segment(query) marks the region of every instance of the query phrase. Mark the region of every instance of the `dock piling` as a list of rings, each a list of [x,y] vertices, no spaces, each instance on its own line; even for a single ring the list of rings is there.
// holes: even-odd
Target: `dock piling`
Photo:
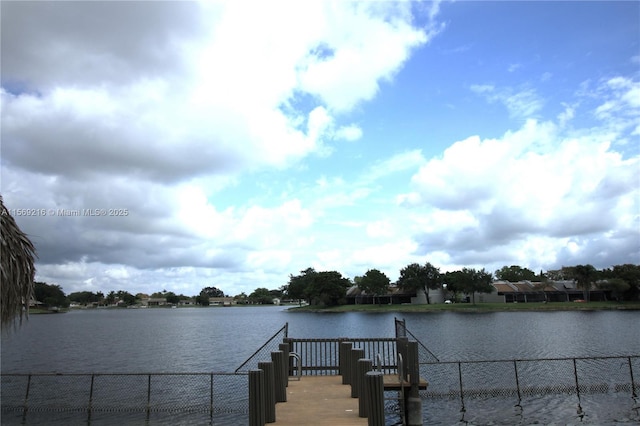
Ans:
[[[289,378],[287,368],[288,359],[285,360],[283,351],[275,351],[271,353],[274,370],[275,396],[276,402],[286,402],[287,398],[286,391],[286,382],[285,377]]]
[[[350,355],[352,348],[352,342],[341,342],[339,348],[339,372],[342,377],[342,384],[350,384],[351,372],[349,366],[351,360]]]
[[[359,359],[364,358],[364,349],[356,348],[358,349],[352,349],[351,354],[351,361],[350,365],[351,371],[351,378],[350,382],[351,386],[351,398],[357,398],[359,394],[358,383],[359,385],[358,374],[358,367],[357,369]]]
[[[264,395],[265,417],[265,423],[272,423],[276,421],[275,398],[275,393],[274,370],[272,362],[258,362],[258,368],[264,372]]]
[[[385,426],[384,400],[384,396],[383,373],[376,371],[368,371],[365,376],[365,396],[367,400],[368,414],[368,426]]]
[[[259,369],[249,371],[249,426],[264,426],[265,424],[264,384],[264,371]]]
[[[372,361],[369,359],[358,359],[358,372],[359,404],[359,417],[367,417],[368,408],[367,405],[367,401],[365,395],[365,379],[366,373],[372,370]]]

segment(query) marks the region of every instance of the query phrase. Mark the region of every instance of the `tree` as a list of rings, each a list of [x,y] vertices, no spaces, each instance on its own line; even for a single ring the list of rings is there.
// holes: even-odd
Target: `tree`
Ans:
[[[210,304],[210,298],[208,294],[202,290],[199,295],[195,297],[195,303],[202,306],[209,306]]]
[[[586,265],[578,265],[571,267],[565,267],[561,268],[565,271],[565,275],[570,277],[576,281],[578,288],[583,289],[583,296],[584,300],[589,301],[590,299],[590,292],[592,284],[598,279],[598,272],[592,265],[588,264]]]
[[[270,292],[267,288],[256,288],[249,296],[249,302],[257,304],[273,304],[273,298]]]
[[[180,297],[173,292],[166,292],[164,296],[168,304],[178,304],[180,300]]]
[[[324,271],[320,272],[316,272],[313,277],[310,288],[308,290],[308,298],[311,304],[330,306],[334,306],[346,303],[346,292],[351,284],[349,280],[336,271]]]
[[[491,284],[493,280],[492,274],[488,273],[484,268],[478,271],[474,269],[470,269],[472,276],[471,285],[470,289],[472,294],[473,304],[475,304],[475,293],[490,293],[494,291],[494,288]]]
[[[48,307],[60,307],[67,308],[70,304],[69,299],[68,299],[59,285],[50,285],[43,282],[34,282],[34,296],[37,301],[41,302]]]
[[[509,266],[509,267],[505,266],[500,269],[495,271],[495,275],[497,279],[502,280],[513,282],[524,281],[534,281],[538,278],[534,272],[526,268],[515,265]]]
[[[361,290],[367,294],[372,295],[375,303],[375,298],[379,296],[388,292],[388,288],[390,284],[390,279],[383,273],[376,269],[372,269],[367,271],[363,277],[358,281],[358,286]]]
[[[233,297],[237,304],[243,304],[243,305],[248,303],[248,297],[245,292],[243,292],[239,294]]]
[[[430,263],[428,261],[424,266],[414,263],[407,266],[400,271],[400,275],[396,285],[405,290],[417,291],[422,290],[425,294],[428,304],[430,304],[429,289],[437,289],[442,287],[442,275],[439,269]]]
[[[304,298],[310,305],[316,305],[333,306],[346,303],[346,291],[351,285],[349,280],[336,271],[327,271],[317,272],[312,268],[308,268],[296,276],[291,275],[287,289],[288,296],[295,299],[300,299]]]
[[[115,294],[115,301],[121,301],[126,305],[128,306],[135,305],[137,301],[136,297],[132,294],[126,291],[120,290]]]
[[[491,284],[492,280],[492,275],[483,269],[479,270],[480,271],[470,268],[464,268],[460,271],[450,272],[445,275],[445,280],[448,290],[453,292],[457,300],[457,293],[460,292],[467,294],[471,294],[472,298],[472,303],[475,304],[475,293],[491,293],[494,289]]]
[[[623,296],[625,300],[640,300],[640,265],[626,264],[614,266],[612,270],[607,275],[612,278],[618,278],[624,280],[629,285],[629,289],[624,292]]]
[[[451,271],[444,274],[443,279],[444,285],[446,285],[446,290],[453,295],[453,299],[455,302],[459,302],[459,298],[458,294],[463,293],[465,276],[461,271]]]
[[[81,305],[85,305],[98,302],[103,299],[99,295],[89,291],[83,291],[79,292],[70,293],[68,297],[71,302],[77,303]]]
[[[25,233],[22,232],[8,210],[5,206],[0,194],[0,251],[1,255],[0,300],[0,323],[3,328],[9,324],[13,324],[16,318],[22,321],[23,313],[28,314],[29,302],[33,294],[35,272],[34,261],[36,254],[35,248]]]
[[[622,279],[618,278],[607,278],[609,279],[600,280],[596,283],[596,287],[602,290],[610,291],[614,299],[619,300],[619,296],[628,290],[630,286],[627,282]],[[605,294],[605,301],[606,299],[606,292]]]
[[[281,288],[279,289],[275,289],[269,290],[269,293],[272,300],[273,302],[273,299],[282,299],[284,294],[283,290]]]
[[[307,268],[306,270],[300,271],[300,275],[294,276],[290,274],[289,283],[286,287],[287,296],[291,299],[296,299],[301,301],[305,298],[310,305],[312,302],[308,300],[311,287],[314,279],[317,273],[314,268]]]
[[[206,287],[201,290],[200,295],[206,295],[210,298],[215,297],[225,297],[223,291],[215,287],[211,286],[207,287]]]

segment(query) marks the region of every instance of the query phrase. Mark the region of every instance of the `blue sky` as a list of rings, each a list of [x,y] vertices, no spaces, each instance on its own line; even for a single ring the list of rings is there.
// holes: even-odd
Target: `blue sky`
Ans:
[[[10,209],[36,209],[36,217],[16,213],[17,222],[33,239],[39,254],[37,279],[61,285],[66,292],[123,290],[148,293],[164,289],[192,296],[211,284],[232,295],[262,287],[278,288],[301,269],[337,270],[350,279],[376,267],[394,280],[406,264],[430,262],[445,271],[468,267],[495,269],[514,264],[538,271],[588,263],[600,268],[640,261],[640,4],[636,2],[372,2],[277,2],[136,2],[2,3],[2,196]],[[105,209],[107,217],[65,216],[62,212]],[[109,211],[126,211],[126,216],[109,216]]]

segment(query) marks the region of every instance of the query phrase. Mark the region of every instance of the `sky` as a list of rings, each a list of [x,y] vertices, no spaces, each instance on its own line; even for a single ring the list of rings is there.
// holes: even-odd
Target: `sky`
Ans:
[[[395,281],[406,264],[430,262],[445,272],[468,267],[492,271],[515,264],[537,272],[590,263],[599,269],[626,263],[640,264],[640,3],[633,1],[502,2],[248,1],[223,2],[141,1],[1,2],[1,192],[4,202],[38,250],[36,280],[59,285],[68,294],[76,291],[150,293],[164,290],[191,296],[212,285],[232,296],[261,287],[277,290],[303,269],[335,270],[352,279],[376,268]]]

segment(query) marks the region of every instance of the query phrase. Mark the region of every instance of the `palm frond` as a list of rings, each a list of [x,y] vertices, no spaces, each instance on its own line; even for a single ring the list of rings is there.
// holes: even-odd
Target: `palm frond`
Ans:
[[[3,202],[2,196],[0,195],[0,300],[0,324],[2,328],[14,324],[18,318],[21,323],[23,316],[28,315],[29,302],[33,293],[33,285],[35,274],[34,260],[36,256],[36,250],[29,238],[20,229]]]

